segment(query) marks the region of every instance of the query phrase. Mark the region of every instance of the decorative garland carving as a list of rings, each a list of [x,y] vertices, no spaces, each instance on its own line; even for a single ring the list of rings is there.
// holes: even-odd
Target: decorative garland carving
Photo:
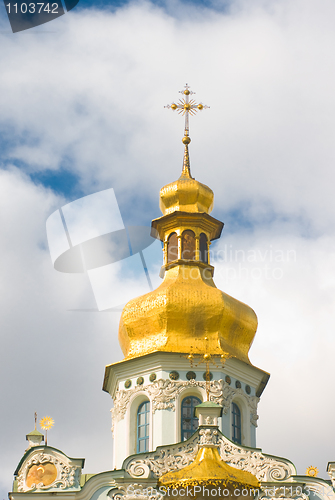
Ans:
[[[67,458],[60,455],[46,454],[42,452],[36,454],[24,463],[20,470],[17,478],[18,490],[20,492],[33,491],[37,490],[40,491],[55,488],[65,489],[70,488],[79,488],[79,476],[80,466],[72,465],[65,459]],[[52,484],[46,486],[42,483],[36,484],[32,484],[30,488],[26,484],[26,478],[28,470],[32,465],[50,463],[54,464],[57,470],[57,476],[55,480]]]
[[[145,386],[136,386],[130,389],[117,391],[114,401],[114,406],[111,411],[112,415],[112,428],[113,432],[115,423],[123,419],[132,396],[138,392],[145,392],[151,400],[152,406],[152,412],[154,413],[158,410],[170,409],[175,412],[176,399],[183,389],[190,387],[195,387],[206,388],[206,382],[193,379],[185,381],[179,381],[159,379]],[[257,408],[259,398],[255,396],[249,396],[240,388],[233,388],[223,380],[219,380],[214,380],[210,382],[210,400],[222,406],[225,414],[229,411],[233,398],[237,395],[242,398],[247,404],[251,413],[250,418],[251,423],[257,427],[257,419],[258,421]]]
[[[131,477],[148,477],[151,475],[158,477],[170,471],[180,469],[190,464],[194,459],[198,450],[198,445],[218,445],[222,459],[228,464],[236,468],[250,472],[256,476],[259,481],[280,481],[287,480],[291,475],[295,475],[295,470],[293,465],[283,460],[280,460],[264,455],[260,452],[241,447],[233,443],[223,436],[221,432],[217,430],[215,435],[210,435],[207,431],[213,432],[213,428],[200,428],[191,440],[189,440],[184,443],[168,447],[160,448],[155,452],[140,455],[141,458],[128,459],[124,462],[123,467]]]

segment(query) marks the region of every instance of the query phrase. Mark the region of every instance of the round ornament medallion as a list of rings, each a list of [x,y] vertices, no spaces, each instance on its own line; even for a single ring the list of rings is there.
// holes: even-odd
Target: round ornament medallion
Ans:
[[[57,476],[57,470],[54,464],[50,463],[44,463],[42,464],[37,464],[30,467],[27,473],[26,480],[26,484],[29,488],[35,485],[43,484],[43,486],[48,486],[52,484],[55,480]]]
[[[128,379],[126,380],[124,385],[126,389],[130,388],[132,384],[132,383],[130,379]]]
[[[179,378],[179,373],[176,371],[171,371],[169,375],[170,379],[173,380],[178,380]]]

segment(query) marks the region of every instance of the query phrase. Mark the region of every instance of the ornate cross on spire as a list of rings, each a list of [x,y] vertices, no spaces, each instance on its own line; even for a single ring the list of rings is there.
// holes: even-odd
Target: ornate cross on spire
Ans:
[[[185,118],[185,123],[184,136],[182,141],[185,146],[184,158],[182,176],[187,177],[191,177],[190,170],[189,154],[188,149],[188,145],[191,141],[189,134],[189,115],[194,116],[197,112],[210,107],[201,103],[196,103],[195,99],[190,99],[190,95],[196,94],[192,91],[191,91],[189,86],[190,85],[186,84],[183,90],[178,92],[185,96],[177,103],[173,103],[170,105],[165,106],[166,108],[178,111],[178,114],[182,114]]]

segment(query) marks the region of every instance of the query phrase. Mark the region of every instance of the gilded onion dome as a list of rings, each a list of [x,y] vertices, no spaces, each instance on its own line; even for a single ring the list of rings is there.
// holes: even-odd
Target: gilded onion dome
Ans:
[[[210,264],[209,243],[220,237],[224,224],[208,214],[212,209],[214,196],[211,189],[191,177],[188,146],[190,142],[187,125],[183,142],[185,148],[182,174],[178,180],[162,188],[160,192],[160,206],[164,216],[152,221],[152,234],[163,242],[163,265],[161,271],[162,283],[156,290],[128,302],[122,312],[119,329],[119,341],[124,354],[127,359],[151,353],[156,351],[221,355],[225,357],[235,357],[250,364],[248,353],[257,330],[257,316],[251,308],[218,289],[213,280],[214,269]],[[188,87],[186,87],[184,100],[170,106],[173,110],[192,105],[194,110],[206,107],[188,100]]]

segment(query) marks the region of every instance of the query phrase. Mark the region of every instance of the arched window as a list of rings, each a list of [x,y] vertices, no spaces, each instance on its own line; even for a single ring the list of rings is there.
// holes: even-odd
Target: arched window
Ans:
[[[177,234],[173,233],[169,236],[168,240],[167,253],[167,260],[168,264],[170,262],[178,259],[178,241]]]
[[[232,403],[232,441],[233,441],[238,444],[241,444],[241,413],[239,408],[236,403]]]
[[[193,231],[189,230],[185,230],[182,234],[182,259],[195,260],[195,235]]]
[[[149,423],[150,409],[150,405],[149,401],[144,401],[139,407],[137,413],[137,453],[145,452],[149,451]]]
[[[199,242],[199,246],[200,260],[205,263],[208,263],[208,251],[207,236],[203,233],[201,233],[200,236]]]
[[[199,425],[198,420],[194,415],[194,407],[201,403],[200,399],[194,396],[190,396],[184,398],[181,405],[181,440],[184,441],[191,437]]]

